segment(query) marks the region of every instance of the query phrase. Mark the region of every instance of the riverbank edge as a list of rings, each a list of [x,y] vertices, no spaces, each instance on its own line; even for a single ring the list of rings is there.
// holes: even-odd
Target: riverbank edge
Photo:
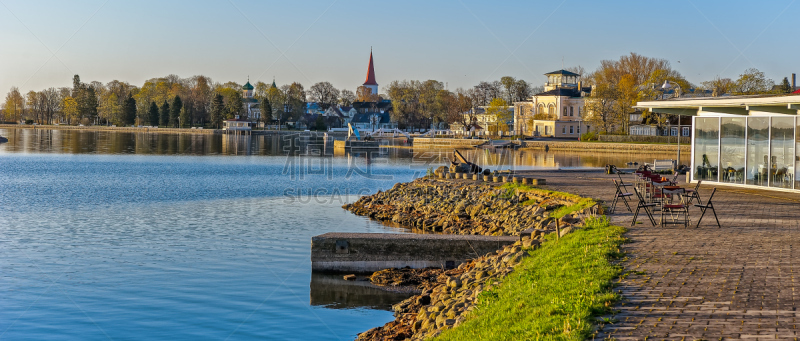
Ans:
[[[534,150],[561,151],[574,151],[605,152],[609,153],[639,151],[637,152],[678,152],[677,144],[632,143],[626,142],[591,142],[547,140],[549,141],[521,141],[518,148]],[[437,138],[418,138],[414,138],[413,142],[415,147],[432,148],[470,148],[484,143],[489,140],[481,139],[459,139]],[[687,154],[691,152],[691,144],[681,144],[680,151]]]
[[[4,128],[9,129],[44,130],[68,130],[91,131],[119,132],[142,133],[188,134],[195,134],[208,135],[232,133],[234,132],[220,129],[202,129],[180,128],[131,127],[92,126],[51,125],[27,125],[5,124],[0,124],[0,129]],[[318,134],[321,136],[326,133],[330,136],[346,136],[346,133],[340,132],[323,132],[309,131],[287,130],[253,130],[245,133],[252,135],[280,135],[303,134]]]
[[[359,335],[359,340],[375,340],[382,339],[401,340],[405,339],[418,340],[434,337],[451,328],[458,328],[462,323],[474,318],[473,314],[480,305],[485,303],[486,291],[491,293],[500,288],[509,274],[514,274],[517,266],[524,264],[529,257],[534,258],[540,254],[535,250],[541,245],[549,245],[574,231],[582,231],[587,220],[605,219],[590,213],[598,211],[598,203],[594,200],[567,193],[555,192],[528,186],[513,184],[498,186],[486,184],[471,184],[467,180],[466,185],[493,187],[501,192],[529,192],[545,196],[542,201],[550,200],[548,195],[572,201],[572,205],[564,206],[552,211],[535,211],[556,219],[544,221],[538,227],[557,225],[562,217],[574,223],[578,221],[583,222],[560,230],[556,228],[550,233],[540,230],[522,238],[513,245],[470,261],[458,267],[464,272],[459,276],[454,276],[426,291],[394,305],[396,319],[383,326],[374,328]],[[379,214],[362,209],[354,210],[346,205],[345,208],[357,214],[368,215],[375,220],[382,220]],[[381,196],[380,192],[371,196],[380,199],[377,206],[384,208],[392,204],[385,199],[389,191]],[[580,319],[587,327],[596,313],[589,312]],[[449,185],[458,188],[456,192],[463,191],[464,181],[450,181]],[[613,295],[607,289],[611,286],[607,283],[600,286],[601,296]],[[468,230],[467,233],[474,234],[496,233],[497,231]],[[393,189],[411,184],[426,179],[419,179],[408,183],[397,184]],[[613,299],[607,297],[599,301],[607,307]],[[452,198],[443,197],[430,202],[444,201]],[[531,205],[530,201],[522,202],[518,201],[517,205]],[[518,316],[507,316],[511,320],[520,321]],[[592,307],[593,312],[601,311],[603,307]],[[582,328],[580,334],[586,334],[590,329]],[[421,221],[430,220],[419,216],[417,226]],[[591,282],[601,283],[600,279],[595,279]],[[395,200],[408,200],[401,196]],[[367,207],[374,203],[368,199]]]

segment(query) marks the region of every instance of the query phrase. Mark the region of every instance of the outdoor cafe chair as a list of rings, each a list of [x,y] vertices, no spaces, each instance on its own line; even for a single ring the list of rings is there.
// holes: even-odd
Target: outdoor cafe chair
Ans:
[[[653,208],[657,205],[653,203],[647,203],[639,190],[634,186],[634,191],[637,196],[638,200],[638,204],[632,220],[631,226],[634,226],[640,210],[644,210],[651,222],[653,226],[657,226],[656,222],[650,209]]]
[[[696,227],[699,227],[701,221],[704,215],[708,209],[710,209],[714,215],[719,228],[722,228],[721,227],[712,202],[713,197],[716,191],[716,188],[714,188],[708,200],[707,200],[705,205],[701,204],[694,204],[695,207],[699,207],[701,209],[702,213],[699,219],[698,220]]]
[[[633,186],[636,184],[634,183],[626,183],[622,178],[621,172],[617,172],[617,174],[620,180],[619,184],[625,191],[629,190],[626,188],[629,186]]]
[[[699,188],[703,180],[699,180],[696,185],[694,189],[686,189],[685,192],[688,195],[687,204],[691,204],[693,200],[697,200],[697,203],[701,205],[703,204],[699,195]]]
[[[662,226],[668,224],[682,224],[687,228],[689,224],[689,214],[688,207],[681,195],[684,193],[684,189],[680,188],[675,189],[662,189],[662,195],[664,198],[661,204],[661,222]],[[679,204],[671,201],[675,196],[681,196]],[[667,214],[664,213],[668,213],[671,221],[665,221]],[[684,218],[682,222],[678,219],[681,217]],[[665,201],[669,197],[670,202]]]
[[[614,183],[616,190],[612,204],[610,208],[610,213],[614,212],[617,204],[620,200],[624,203],[627,208],[629,212],[633,212],[626,198],[633,195],[632,193],[627,193],[622,191],[621,186],[617,181],[612,179]]]

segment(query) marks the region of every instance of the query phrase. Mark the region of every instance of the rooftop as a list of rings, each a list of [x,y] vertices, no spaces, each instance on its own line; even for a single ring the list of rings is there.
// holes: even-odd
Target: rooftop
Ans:
[[[545,75],[556,75],[575,76],[580,76],[579,74],[575,73],[565,70],[561,69],[563,70],[552,71],[554,72],[545,73]]]

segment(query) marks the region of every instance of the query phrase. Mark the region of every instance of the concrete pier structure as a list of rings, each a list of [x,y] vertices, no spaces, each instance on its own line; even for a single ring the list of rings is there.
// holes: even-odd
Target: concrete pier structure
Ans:
[[[462,235],[358,233],[327,233],[312,238],[311,257],[313,271],[347,272],[366,273],[391,268],[400,268],[404,267],[419,268],[432,267],[453,268],[467,260],[478,257],[497,250],[518,240],[519,236],[486,236]]]

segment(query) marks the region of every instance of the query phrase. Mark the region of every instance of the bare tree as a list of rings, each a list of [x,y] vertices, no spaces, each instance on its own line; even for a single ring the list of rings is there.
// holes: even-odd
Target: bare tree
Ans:
[[[309,87],[309,94],[311,99],[319,104],[322,109],[325,110],[329,107],[337,102],[340,95],[340,91],[334,87],[331,83],[327,82],[319,82]]]
[[[352,103],[356,101],[356,94],[349,90],[344,89],[346,90],[341,90],[340,94],[339,103],[340,106],[352,106]]]
[[[721,78],[717,77],[710,81],[705,81],[701,83],[703,87],[707,89],[712,91],[712,96],[716,97],[728,94],[733,91],[735,86],[735,82],[729,78]]]

